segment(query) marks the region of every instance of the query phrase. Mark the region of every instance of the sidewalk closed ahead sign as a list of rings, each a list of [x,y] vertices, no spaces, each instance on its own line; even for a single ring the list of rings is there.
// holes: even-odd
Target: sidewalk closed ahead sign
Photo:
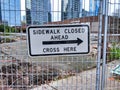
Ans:
[[[89,26],[87,25],[80,25],[76,24],[78,25],[60,25],[56,26],[58,25],[44,26],[29,26],[27,29],[28,39],[28,43],[29,55],[32,56],[40,56],[57,55],[64,55],[81,54],[85,54],[89,53]]]

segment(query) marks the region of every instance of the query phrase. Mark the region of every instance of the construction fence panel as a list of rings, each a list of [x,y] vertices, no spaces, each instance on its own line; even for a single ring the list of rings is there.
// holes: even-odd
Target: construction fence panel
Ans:
[[[119,32],[120,34],[119,25],[119,1],[105,0],[97,0],[93,1],[89,0],[20,0],[1,0],[0,3],[0,47],[0,90],[101,90],[120,90],[119,73],[119,66],[116,72],[115,66],[119,65],[120,55],[120,37]],[[80,45],[73,44],[77,41],[72,44],[69,42],[66,43],[70,43],[69,45],[65,44],[64,42],[67,40],[73,42],[74,37],[78,35],[79,31],[72,31],[76,33],[70,35],[66,34],[61,35],[61,31],[58,31],[56,35],[53,29],[56,25],[58,29],[64,28],[64,24],[70,30],[69,25],[74,26],[72,25],[83,27],[86,25],[88,26],[89,33],[87,33],[89,37],[88,44],[89,53],[83,54],[75,54],[59,55],[52,53],[58,51],[54,47],[58,47],[62,48],[64,47],[68,47],[67,50],[72,53],[78,53],[76,47],[82,46],[83,53],[86,47],[81,44],[85,42],[82,40]],[[30,56],[30,52],[35,49],[41,50],[39,48],[43,48],[42,45],[38,48],[39,42],[41,39],[55,41],[59,42],[56,46],[52,47],[50,45],[46,46],[48,52],[52,52],[48,54],[50,55],[45,55],[45,52],[43,56],[36,55]],[[33,29],[28,33],[28,27],[39,27],[38,29],[33,28],[39,31],[42,27],[47,28],[45,27],[51,26],[48,28],[51,32],[48,31],[51,35],[52,40],[46,35],[43,39],[43,36],[32,37],[29,35]],[[36,47],[30,47],[29,43],[30,39],[34,42],[38,42],[38,45],[32,43],[32,45],[36,45]],[[86,36],[81,34],[81,39],[85,40]],[[44,29],[43,31],[34,33],[35,34],[45,33]],[[68,35],[71,39],[70,40],[64,35]],[[63,45],[59,44],[59,43],[64,43]]]
[[[103,9],[104,14],[103,12],[104,17],[103,20],[104,24],[103,24],[104,29],[103,36],[102,34],[104,44],[103,47],[102,51],[101,51],[103,55],[102,69],[101,74],[102,72],[101,79],[102,77],[101,82],[101,89],[104,90],[118,90],[120,89],[119,84],[120,86],[119,78],[120,80],[119,75],[120,75],[119,73],[120,67],[119,69],[120,51],[119,53],[120,49],[120,23],[119,25],[120,19],[119,11],[120,9],[120,0],[113,0],[115,1],[109,0],[103,0],[105,4],[104,3],[105,10]]]

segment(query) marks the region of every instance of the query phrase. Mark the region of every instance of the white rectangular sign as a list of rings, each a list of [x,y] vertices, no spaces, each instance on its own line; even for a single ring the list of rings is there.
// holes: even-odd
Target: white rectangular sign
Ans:
[[[54,25],[50,26],[29,26],[27,29],[28,38],[29,54],[31,56],[38,56],[55,55],[62,55],[79,54],[85,54],[89,53],[89,45],[90,47],[89,38],[89,26],[87,25],[63,25],[55,26],[57,25]]]

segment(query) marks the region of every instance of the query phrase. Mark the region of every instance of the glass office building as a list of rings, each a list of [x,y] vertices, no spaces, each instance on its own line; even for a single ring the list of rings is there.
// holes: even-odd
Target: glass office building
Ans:
[[[62,0],[61,9],[61,19],[64,20],[65,19],[78,18],[82,16],[82,0]]]
[[[30,24],[35,25],[43,24],[51,21],[51,5],[50,0],[26,0],[26,18],[27,16],[26,21],[29,26]]]
[[[38,24],[43,24],[49,22],[50,22],[56,18],[56,16],[58,20],[62,20],[76,18],[84,17],[89,16],[97,16],[99,13],[100,4],[99,6],[100,0],[60,0],[61,3],[55,3],[60,1],[58,0],[26,0],[26,21],[28,25],[35,24],[35,25]],[[88,8],[87,9],[84,7],[88,6]],[[56,10],[57,8],[60,10]],[[53,8],[50,7],[53,6]],[[54,9],[55,7],[56,9]],[[60,14],[60,18],[59,16]],[[59,14],[56,14],[57,13]]]
[[[100,4],[100,0],[62,0],[61,7],[61,20],[69,19],[74,18],[76,18],[88,16],[97,16],[99,13]],[[87,8],[88,9],[85,8],[86,6]]]
[[[2,17],[1,6],[1,1],[0,3],[0,23],[2,23]]]
[[[100,0],[90,0],[89,3],[90,3],[89,6],[89,16],[97,16],[99,13],[100,4]]]
[[[31,24],[31,0],[26,0],[25,4],[26,8],[25,6],[26,10],[26,24],[29,25]]]
[[[0,17],[1,23],[11,26],[20,26],[21,22],[21,17],[20,4],[20,0],[1,0],[0,3]]]

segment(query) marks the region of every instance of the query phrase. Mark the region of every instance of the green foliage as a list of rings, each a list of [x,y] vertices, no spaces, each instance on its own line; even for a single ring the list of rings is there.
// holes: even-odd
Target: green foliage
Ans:
[[[10,33],[19,32],[19,30],[13,27],[2,25],[0,25],[0,32]]]
[[[120,59],[120,46],[115,43],[113,43],[112,46],[112,48],[110,48],[110,52],[109,59],[113,59],[112,60],[116,59]]]
[[[4,32],[4,25],[0,25],[0,32]]]

